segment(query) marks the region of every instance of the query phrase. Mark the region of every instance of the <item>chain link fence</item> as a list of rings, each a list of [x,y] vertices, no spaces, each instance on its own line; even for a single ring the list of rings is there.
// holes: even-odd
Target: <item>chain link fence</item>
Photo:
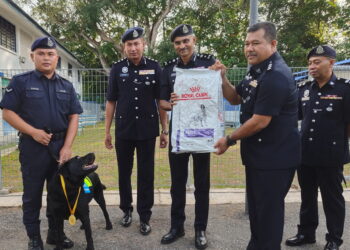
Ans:
[[[94,152],[96,155],[96,161],[99,166],[98,172],[104,184],[110,189],[117,189],[118,172],[116,158],[114,150],[107,150],[104,145],[104,125],[105,97],[108,81],[108,74],[102,69],[75,69],[71,70],[58,70],[59,74],[72,82],[75,88],[84,111],[79,120],[79,130],[73,146],[73,155],[83,155],[89,152]],[[12,192],[22,191],[22,183],[18,156],[19,152],[17,147],[18,141],[17,131],[4,121],[1,115],[0,128],[0,190],[4,188],[8,189]],[[221,156],[212,155],[211,160],[211,183],[212,187],[221,188],[241,188],[245,187],[245,175],[240,156],[240,144],[229,148],[228,152]],[[157,141],[155,160],[155,188],[169,188],[171,183],[170,180],[170,170],[168,160],[167,149],[159,149],[159,141]],[[239,106],[233,106],[225,103],[226,134],[232,132],[235,128],[239,126]],[[26,70],[0,70],[0,82],[2,86],[2,98],[6,86],[14,75],[26,72]],[[247,70],[246,68],[234,68],[228,70],[228,77],[233,84],[237,85],[245,75]],[[293,68],[293,72],[300,72],[295,76],[299,76],[303,80],[307,75],[306,68]],[[134,189],[136,186],[136,175],[137,171],[133,170],[132,182]],[[342,77],[350,78],[350,70],[342,71]],[[348,165],[345,170],[345,175],[350,175],[350,169]],[[189,184],[193,183],[190,171]],[[136,159],[134,162],[134,168],[136,168]]]

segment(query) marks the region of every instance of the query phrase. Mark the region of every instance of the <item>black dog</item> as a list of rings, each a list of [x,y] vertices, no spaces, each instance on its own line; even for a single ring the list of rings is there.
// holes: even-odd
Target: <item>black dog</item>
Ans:
[[[54,230],[56,233],[56,249],[59,250],[63,249],[63,221],[69,219],[74,225],[75,221],[74,218],[80,219],[82,223],[82,228],[84,228],[87,242],[87,250],[94,250],[89,214],[89,202],[94,198],[102,210],[106,221],[106,229],[108,230],[112,229],[112,224],[109,218],[103,193],[103,190],[107,188],[102,184],[98,176],[94,171],[99,167],[94,164],[95,158],[94,153],[90,153],[82,157],[77,156],[71,159],[59,167],[59,169],[48,184],[47,205],[48,210],[53,218],[54,216],[55,226]],[[73,217],[71,216],[74,205],[77,200],[76,210]],[[84,182],[85,177],[88,177],[88,181]],[[86,185],[87,182],[93,185]],[[66,196],[64,190],[66,190]],[[68,201],[70,205],[68,207]],[[61,180],[63,176],[63,181]]]

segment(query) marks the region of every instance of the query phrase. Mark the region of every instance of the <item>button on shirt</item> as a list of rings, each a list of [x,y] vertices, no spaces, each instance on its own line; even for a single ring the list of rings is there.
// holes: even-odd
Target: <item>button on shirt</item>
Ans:
[[[299,117],[302,121],[301,125],[302,147],[302,163],[306,165],[319,166],[339,167],[349,162],[349,150],[347,130],[347,126],[350,122],[350,83],[344,79],[338,78],[333,74],[330,80],[320,89],[315,80],[306,82],[299,85]]]
[[[241,110],[240,121],[243,124],[255,114],[260,115],[271,116],[272,118],[268,126],[257,133],[247,138],[241,140],[241,152],[243,164],[252,168],[267,169],[284,169],[297,167],[300,163],[300,142],[299,133],[297,127],[298,108],[297,101],[297,89],[291,72],[280,55],[276,52],[269,58],[260,64],[252,66],[244,79],[236,88],[237,93],[241,96]]]
[[[126,58],[114,64],[110,73],[109,82],[107,93],[107,101],[117,101],[116,112],[116,137],[132,140],[142,140],[154,138],[159,135],[159,122],[157,104],[156,102],[159,97],[159,90],[161,69],[158,63],[154,60],[144,57],[142,57],[139,65],[135,65]]]
[[[83,111],[72,84],[68,81],[57,74],[56,74],[50,79],[46,78],[41,72],[35,70],[14,76],[9,85],[5,90],[5,94],[1,100],[0,107],[8,109],[18,114],[25,122],[38,129],[50,128],[54,132],[58,132],[65,131],[68,127],[68,121],[69,115],[82,113]]]

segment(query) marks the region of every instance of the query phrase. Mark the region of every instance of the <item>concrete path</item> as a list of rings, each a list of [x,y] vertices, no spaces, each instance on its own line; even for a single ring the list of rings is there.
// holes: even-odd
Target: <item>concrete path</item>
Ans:
[[[116,192],[106,192],[106,199],[108,204],[108,210],[113,223],[113,230],[107,232],[104,228],[104,219],[101,211],[98,206],[90,206],[90,216],[92,223],[93,234],[96,250],[143,249],[194,249],[194,236],[193,225],[194,215],[193,196],[192,192],[188,192],[188,204],[186,208],[187,219],[185,223],[186,235],[182,238],[170,245],[165,246],[160,244],[161,237],[168,231],[170,224],[170,202],[168,190],[157,190],[155,197],[156,203],[154,207],[151,223],[153,231],[149,236],[142,236],[138,231],[139,222],[137,214],[134,212],[133,223],[129,228],[124,228],[119,225],[118,221],[122,214],[117,205],[118,201]],[[211,201],[208,227],[207,232],[209,243],[208,249],[222,249],[245,250],[250,236],[249,223],[248,217],[244,213],[244,194],[243,190],[220,189],[211,191]],[[0,197],[0,250],[27,249],[27,239],[22,222],[22,211],[20,207],[21,194],[13,194]],[[286,200],[286,210],[284,240],[296,233],[300,203],[300,192],[291,190]],[[317,233],[317,243],[303,247],[292,248],[282,245],[282,250],[322,250],[325,244],[324,235],[326,231],[325,221],[321,203],[319,203],[320,224]],[[79,229],[80,223],[72,227],[66,223],[65,228],[67,235],[75,241],[74,249],[81,250],[86,248],[84,232]],[[347,202],[347,212],[344,235],[344,243],[340,249],[345,250],[350,250],[350,189],[344,192]],[[42,235],[45,240],[47,232],[47,221],[45,217],[45,209],[42,209],[41,217],[42,221],[41,225]],[[52,250],[53,246],[45,245],[45,249]]]

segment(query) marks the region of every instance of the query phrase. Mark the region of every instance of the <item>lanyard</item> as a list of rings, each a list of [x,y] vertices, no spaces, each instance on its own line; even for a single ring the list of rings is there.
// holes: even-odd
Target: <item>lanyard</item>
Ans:
[[[81,189],[81,187],[79,187],[79,191],[75,202],[72,210],[72,208],[71,208],[67,194],[66,189],[65,180],[64,182],[64,177],[61,175],[60,174],[61,184],[62,188],[67,201],[68,207],[70,211],[69,222],[72,226],[73,225],[76,223],[76,219],[74,215],[75,211],[77,207],[78,201],[80,195]]]

